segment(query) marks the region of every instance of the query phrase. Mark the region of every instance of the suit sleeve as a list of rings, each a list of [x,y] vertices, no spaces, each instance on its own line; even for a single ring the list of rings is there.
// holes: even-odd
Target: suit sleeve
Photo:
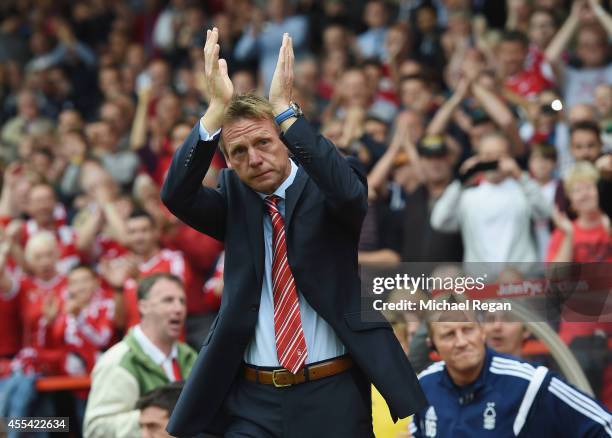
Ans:
[[[337,150],[333,143],[315,131],[304,118],[300,117],[281,137],[284,142],[325,196],[328,204],[333,212],[345,223],[359,230],[367,209],[367,182],[365,177],[361,172],[358,163],[344,159]]]
[[[211,141],[201,141],[198,122],[181,147],[176,151],[161,191],[161,199],[168,209],[177,217],[192,227],[218,240],[223,241],[225,232],[226,203],[223,188],[214,189],[202,186],[202,181],[208,170],[215,152],[219,137],[215,136]]]

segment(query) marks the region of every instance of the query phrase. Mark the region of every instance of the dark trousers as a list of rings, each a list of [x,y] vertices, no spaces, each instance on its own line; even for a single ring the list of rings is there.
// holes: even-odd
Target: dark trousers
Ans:
[[[230,423],[224,434],[225,438],[347,438],[373,438],[370,385],[358,368],[354,367],[348,371],[329,377],[283,388],[248,381],[242,378],[237,380],[225,401],[224,408],[230,419]]]

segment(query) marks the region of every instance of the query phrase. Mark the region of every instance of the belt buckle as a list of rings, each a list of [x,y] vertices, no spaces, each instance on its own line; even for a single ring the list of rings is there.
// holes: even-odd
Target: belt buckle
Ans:
[[[292,386],[292,383],[283,384],[277,383],[276,378],[277,373],[279,373],[287,370],[283,369],[277,369],[272,371],[272,380],[274,387],[279,388]]]

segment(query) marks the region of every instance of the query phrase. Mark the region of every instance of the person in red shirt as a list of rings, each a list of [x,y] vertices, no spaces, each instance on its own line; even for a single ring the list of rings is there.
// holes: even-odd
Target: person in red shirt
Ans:
[[[74,357],[66,363],[65,372],[70,375],[82,375],[91,372],[99,354],[109,346],[113,334],[114,312],[114,304],[112,292],[102,288],[98,277],[91,267],[84,265],[79,265],[68,272],[66,288],[64,294],[64,307],[55,320],[51,329],[51,348],[63,348]]]
[[[22,247],[25,247],[32,235],[42,230],[47,230],[51,232],[55,235],[59,247],[60,257],[58,268],[60,272],[65,273],[72,267],[80,262],[80,254],[77,247],[77,236],[73,228],[65,224],[65,213],[62,206],[58,207],[56,196],[52,187],[44,182],[33,186],[30,191],[28,197],[28,213],[30,217],[27,221],[15,220],[9,227],[19,226],[21,229],[18,233],[18,240]]]
[[[599,208],[599,195],[597,187],[599,173],[592,163],[585,161],[579,161],[571,168],[564,179],[564,185],[571,207],[578,217],[573,221],[557,209],[552,216],[556,227],[551,238],[546,261],[553,262],[598,263],[590,268],[597,270],[601,265],[606,273],[610,271],[605,264],[612,262],[612,237],[610,233],[610,218]],[[564,342],[572,346],[585,369],[590,370],[587,375],[595,390],[606,405],[612,406],[612,366],[608,363],[601,363],[592,358],[598,338],[603,349],[606,340],[612,333],[612,323],[595,321],[591,313],[595,304],[590,304],[588,313],[581,311],[582,302],[578,296],[572,296],[564,307],[558,334]],[[601,314],[608,314],[608,310],[602,309]]]
[[[533,98],[538,94],[544,90],[553,87],[552,75],[546,73],[542,62],[532,62],[527,69],[526,64],[528,52],[528,39],[523,33],[516,31],[508,31],[503,35],[497,51],[499,64],[498,69],[506,88],[518,95],[528,98]]]
[[[564,186],[572,209],[578,217],[572,222],[568,217],[557,209],[553,216],[556,227],[551,239],[548,250],[547,261],[552,262],[575,262],[579,263],[598,262],[612,262],[612,239],[610,235],[610,219],[600,210],[597,186],[599,174],[594,165],[586,161],[582,161],[575,164],[564,179]]]
[[[25,261],[32,275],[27,275],[20,272],[12,278],[6,268],[0,274],[0,291],[5,297],[13,295],[19,297],[22,312],[21,316],[23,327],[23,347],[45,348],[48,337],[48,328],[56,316],[62,305],[62,291],[66,283],[66,278],[58,272],[59,250],[55,236],[50,231],[40,231],[32,236],[28,241],[25,248]]]
[[[14,271],[12,277],[5,265],[0,273],[0,294],[4,297],[16,297],[20,311],[20,319],[22,331],[22,348],[12,362],[12,369],[18,368],[27,373],[58,374],[65,357],[60,352],[50,351],[50,329],[63,305],[63,292],[66,285],[66,278],[58,272],[59,250],[55,235],[48,231],[40,231],[31,237],[25,247],[25,259],[30,275],[26,275],[19,270]],[[3,334],[3,336],[18,336],[17,332]]]
[[[160,189],[148,175],[142,173],[136,180],[134,189],[136,201],[154,218],[157,226],[161,231],[161,247],[182,252],[190,268],[192,279],[190,287],[186,290],[188,306],[187,311],[190,316],[216,313],[220,305],[220,296],[212,294],[202,294],[202,288],[206,279],[215,268],[215,264],[223,248],[223,243],[213,238],[198,232],[172,215],[161,202],[160,195]],[[211,176],[209,171],[203,181],[204,185],[210,187],[216,187],[217,183],[216,175]],[[190,318],[189,325],[193,322],[195,318]],[[191,326],[189,330],[190,335],[194,330]]]
[[[112,292],[103,289],[97,274],[88,265],[79,265],[68,272],[63,309],[56,319],[51,330],[51,345],[53,349],[61,351],[65,356],[61,373],[69,375],[86,375],[92,372],[95,363],[100,355],[111,343],[114,327],[114,304]],[[79,425],[82,425],[88,393],[86,390],[75,391],[75,410]]]
[[[0,336],[0,359],[5,359],[9,360],[20,350],[22,340],[20,315],[20,303],[17,295],[8,293],[0,294],[0,332],[3,336]],[[6,278],[9,279],[15,274],[15,267],[10,258],[11,240],[5,236],[0,239],[0,272],[8,272]],[[11,286],[10,282],[6,282],[5,289],[8,290]]]
[[[123,309],[119,309],[124,313],[124,328],[129,328],[139,323],[140,317],[138,310],[137,289],[137,280],[150,274],[157,273],[171,273],[180,278],[186,286],[187,291],[191,286],[192,275],[183,255],[180,251],[175,251],[160,248],[158,235],[153,217],[143,210],[135,210],[130,215],[126,223],[127,232],[126,237],[127,254],[119,258],[109,261],[102,266],[102,270],[107,281],[116,288],[123,288]]]

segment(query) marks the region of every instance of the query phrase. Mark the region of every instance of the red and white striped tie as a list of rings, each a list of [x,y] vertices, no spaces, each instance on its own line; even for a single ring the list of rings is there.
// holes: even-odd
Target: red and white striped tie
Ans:
[[[277,353],[279,362],[284,368],[295,374],[302,368],[307,356],[307,349],[301,321],[298,296],[295,281],[288,262],[284,222],[277,205],[279,197],[274,195],[266,198],[265,203],[272,222],[273,232],[273,241],[272,280],[274,307],[274,323]]]

